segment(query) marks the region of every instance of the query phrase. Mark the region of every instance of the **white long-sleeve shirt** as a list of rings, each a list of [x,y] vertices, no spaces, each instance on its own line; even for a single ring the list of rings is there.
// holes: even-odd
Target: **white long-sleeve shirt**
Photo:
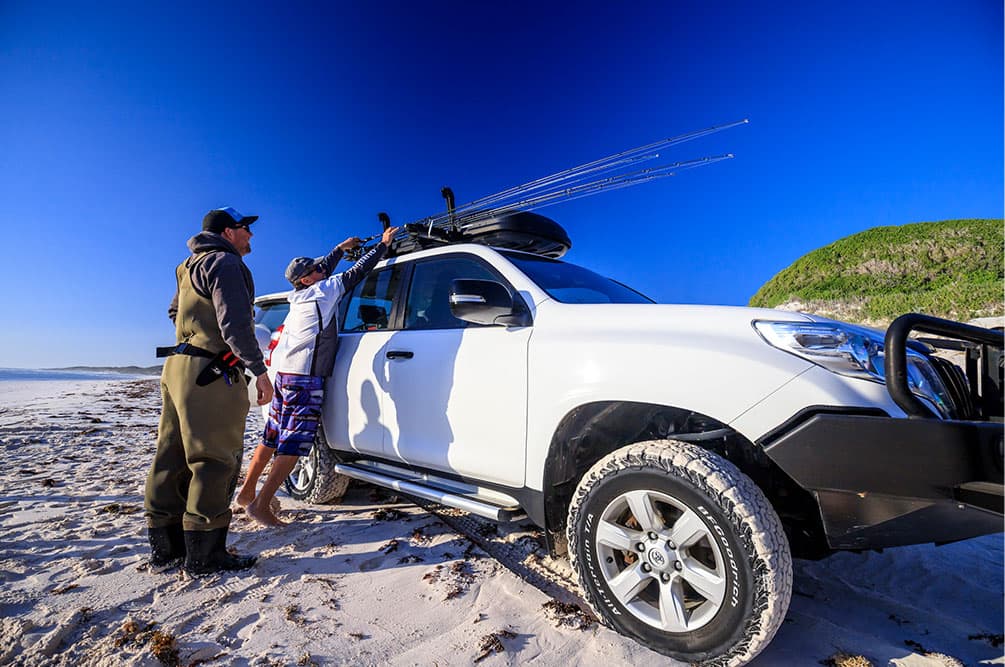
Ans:
[[[279,372],[326,377],[330,375],[333,369],[338,337],[337,313],[340,300],[366,277],[377,263],[386,253],[386,247],[380,242],[349,269],[292,293],[289,298],[290,310],[284,321],[282,333],[271,357],[271,367]]]

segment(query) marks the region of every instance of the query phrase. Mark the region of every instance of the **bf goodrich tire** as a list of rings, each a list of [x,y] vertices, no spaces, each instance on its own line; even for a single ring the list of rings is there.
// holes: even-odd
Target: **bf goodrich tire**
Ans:
[[[337,503],[341,500],[347,489],[350,478],[335,472],[334,467],[338,460],[328,445],[321,425],[319,425],[314,445],[309,455],[301,458],[284,484],[287,493],[294,499],[315,504]]]
[[[587,601],[608,626],[664,654],[691,663],[726,667],[746,664],[770,642],[783,620],[791,597],[792,569],[790,550],[779,519],[760,489],[732,463],[713,453],[689,443],[661,439],[627,446],[601,459],[582,477],[568,512],[568,542],[573,567]]]

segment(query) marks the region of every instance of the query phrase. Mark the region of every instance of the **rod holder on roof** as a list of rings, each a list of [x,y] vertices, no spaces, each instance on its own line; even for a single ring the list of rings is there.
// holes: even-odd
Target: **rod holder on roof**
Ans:
[[[445,186],[441,189],[441,194],[446,203],[447,211],[447,215],[451,226],[456,230],[457,228],[455,212],[455,199],[453,191],[449,187]]]
[[[380,222],[382,226],[382,230],[387,230],[390,226],[390,218],[386,212],[379,212],[377,217]]]

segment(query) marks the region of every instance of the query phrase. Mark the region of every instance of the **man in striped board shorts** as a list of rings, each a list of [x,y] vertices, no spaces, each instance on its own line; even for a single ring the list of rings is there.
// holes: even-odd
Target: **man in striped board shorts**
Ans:
[[[286,268],[286,277],[296,289],[289,297],[290,308],[277,344],[272,353],[270,364],[277,372],[274,384],[275,390],[261,444],[256,448],[237,501],[255,521],[267,526],[285,525],[270,506],[279,487],[292,471],[299,457],[308,455],[315,440],[324,394],[324,383],[333,370],[338,337],[337,311],[340,300],[365,278],[389,249],[391,241],[398,228],[390,227],[383,232],[381,241],[344,272],[333,275],[333,269],[344,252],[359,245],[360,239],[353,237],[340,244],[324,258],[297,257]],[[272,464],[262,488],[256,493],[257,484],[271,458]]]

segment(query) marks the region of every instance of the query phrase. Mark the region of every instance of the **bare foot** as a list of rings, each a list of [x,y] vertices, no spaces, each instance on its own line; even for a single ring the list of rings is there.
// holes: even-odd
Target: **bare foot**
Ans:
[[[261,508],[257,501],[253,501],[246,506],[246,511],[249,516],[256,521],[261,524],[268,527],[279,527],[287,525],[287,522],[281,520],[273,511],[272,502],[268,508]]]
[[[249,490],[242,488],[236,498],[237,505],[243,508],[247,508],[253,501],[255,497],[255,492],[253,489]]]

